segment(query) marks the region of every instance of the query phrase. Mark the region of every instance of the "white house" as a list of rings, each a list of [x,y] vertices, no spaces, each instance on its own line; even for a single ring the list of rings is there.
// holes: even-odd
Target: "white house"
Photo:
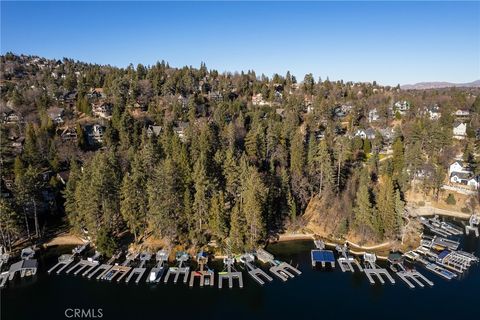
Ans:
[[[459,172],[468,173],[472,172],[465,167],[462,161],[458,160],[454,161],[449,167],[449,175],[450,175],[454,172]]]
[[[453,172],[450,176],[450,181],[457,184],[462,184],[475,189],[478,189],[480,184],[479,181],[479,176],[475,177],[472,173],[466,172]]]
[[[427,113],[430,119],[432,120],[436,120],[440,118],[441,116],[440,109],[438,105],[432,105],[434,106],[429,106],[427,109]]]
[[[459,117],[468,117],[470,115],[470,111],[467,109],[459,109],[455,111],[453,115]]]
[[[262,94],[260,93],[257,94],[252,96],[252,104],[255,105],[263,106],[264,105],[269,105],[269,103],[265,101]]]
[[[354,136],[356,137],[360,137],[362,139],[367,139],[367,138],[371,140],[375,139],[375,130],[371,129],[373,128],[370,128],[366,129],[359,129],[355,132]]]
[[[455,122],[453,128],[453,133],[454,137],[462,139],[462,138],[466,136],[466,130],[467,126],[466,123]]]
[[[409,102],[405,101],[397,101],[394,105],[394,109],[397,113],[397,110],[400,114],[404,114],[410,109],[410,105]]]
[[[375,108],[371,110],[370,110],[368,114],[368,120],[370,123],[373,122],[378,121],[380,117],[376,108]]]

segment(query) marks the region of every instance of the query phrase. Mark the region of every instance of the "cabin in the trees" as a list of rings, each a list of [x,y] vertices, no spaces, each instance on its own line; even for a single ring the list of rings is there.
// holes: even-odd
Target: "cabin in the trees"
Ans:
[[[73,127],[67,127],[61,132],[60,136],[62,140],[62,141],[66,142],[69,141],[73,142],[77,142],[78,137],[76,129]]]
[[[354,136],[356,137],[360,137],[360,138],[365,140],[366,139],[372,140],[375,139],[376,135],[376,133],[374,129],[370,128],[366,129],[359,129],[355,132]]]
[[[405,101],[399,101],[395,102],[394,107],[394,111],[399,113],[402,115],[406,113],[410,108],[410,104],[408,101],[404,100]]]
[[[262,93],[258,93],[258,94],[252,96],[252,104],[260,106],[269,105],[269,103],[264,100]]]
[[[99,124],[93,124],[95,125],[90,125],[85,127],[85,129],[88,139],[89,144],[93,146],[104,143],[103,142],[103,137],[105,128]]]
[[[463,139],[466,135],[466,129],[467,127],[466,123],[460,122],[455,122],[453,126],[453,136],[458,139]]]
[[[379,120],[380,117],[376,108],[375,108],[371,110],[370,110],[368,114],[368,119],[369,123],[375,122]]]
[[[149,125],[147,129],[147,136],[150,137],[155,136],[159,136],[161,132],[162,128],[161,126],[155,125]]]
[[[64,108],[56,107],[52,107],[47,110],[47,114],[50,119],[56,124],[61,124],[65,121],[63,120],[64,112]]]
[[[179,140],[185,141],[186,139],[186,137],[185,132],[189,125],[189,123],[187,122],[178,122],[173,128],[174,133],[181,139]]]
[[[102,103],[93,104],[92,109],[92,114],[97,117],[108,119],[110,119],[112,115],[113,105],[107,102],[100,102]]]
[[[440,110],[439,106],[435,104],[436,105],[434,105],[427,107],[427,114],[431,120],[436,120],[440,118],[441,116]]]
[[[67,93],[60,97],[59,101],[63,102],[65,106],[67,106],[74,109],[78,94],[75,90]]]

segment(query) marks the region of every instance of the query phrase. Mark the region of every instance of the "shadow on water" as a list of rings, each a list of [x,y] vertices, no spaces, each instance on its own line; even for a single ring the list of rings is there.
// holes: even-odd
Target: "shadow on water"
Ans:
[[[244,272],[244,289],[217,289],[217,276],[214,287],[190,288],[185,284],[161,283],[154,286],[142,282],[137,285],[93,280],[71,275],[47,275],[46,270],[54,264],[59,254],[71,251],[71,248],[57,247],[44,253],[40,258],[40,270],[35,279],[18,279],[1,293],[1,320],[40,319],[66,319],[65,310],[69,308],[102,309],[103,319],[155,319],[169,317],[180,319],[326,319],[422,319],[442,319],[477,318],[477,310],[471,307],[477,305],[480,283],[479,265],[474,265],[468,273],[460,280],[446,281],[419,267],[419,271],[436,283],[432,288],[410,289],[395,276],[396,284],[370,285],[363,273],[342,273],[339,268],[323,270],[311,267],[310,252],[314,243],[301,240],[270,245],[267,249],[279,259],[299,265],[303,275],[284,283],[276,278],[262,287],[255,282]],[[461,242],[465,251],[474,251],[479,255],[479,239],[469,236]],[[222,268],[221,260],[209,263],[217,272]]]

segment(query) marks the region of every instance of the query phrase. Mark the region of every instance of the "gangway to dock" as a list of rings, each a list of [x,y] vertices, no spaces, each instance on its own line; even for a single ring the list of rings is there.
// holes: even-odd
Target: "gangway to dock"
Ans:
[[[187,284],[190,268],[191,267],[185,266],[186,261],[188,261],[190,257],[189,257],[188,253],[184,252],[177,252],[176,255],[176,260],[178,264],[176,267],[170,267],[168,270],[164,280],[164,283],[168,283],[169,278],[173,273],[174,277],[174,283],[176,284],[181,274],[182,276],[183,274],[183,282]]]
[[[254,265],[255,256],[251,253],[248,253],[244,254],[239,257],[239,261],[243,263],[244,264],[249,275],[256,281],[261,285],[262,285],[266,284],[264,280],[269,281],[273,281],[273,278],[271,277],[264,271],[258,267]]]
[[[359,272],[363,272],[363,269],[361,265],[356,258],[350,255],[349,254],[348,246],[349,245],[345,244],[342,246],[337,245],[336,250],[342,255],[337,260],[342,271],[343,272],[355,272],[355,268],[353,267],[356,267]]]
[[[208,258],[207,254],[202,251],[197,256],[197,261],[199,268],[199,269],[195,271],[191,271],[189,287],[193,287],[196,278],[198,277],[200,280],[200,287],[203,287],[205,285],[213,286],[214,284],[214,271],[208,268],[207,264],[208,260]]]
[[[373,253],[364,253],[364,257],[363,255],[365,265],[364,269],[364,273],[365,273],[368,279],[371,284],[375,284],[375,280],[372,276],[376,276],[381,284],[384,284],[385,282],[382,276],[384,276],[393,284],[396,282],[386,269],[380,268],[377,266],[376,261],[376,255]]]
[[[167,250],[159,250],[156,254],[156,259],[157,263],[155,267],[151,269],[150,273],[146,280],[146,282],[151,283],[159,283],[163,274],[168,267],[167,264],[169,255],[169,251]]]
[[[243,289],[243,282],[242,273],[238,271],[234,268],[235,258],[231,255],[229,255],[223,259],[224,267],[224,271],[220,272],[219,273],[219,277],[218,286],[220,290],[222,287],[222,283],[224,279],[228,279],[228,282],[229,288],[233,288],[233,285],[234,279],[238,279],[239,287]]]
[[[132,270],[132,271],[126,279],[125,282],[129,284],[130,279],[136,275],[136,278],[135,282],[137,285],[140,281],[143,275],[146,271],[145,265],[151,258],[151,254],[148,252],[142,252],[140,255],[140,265]]]

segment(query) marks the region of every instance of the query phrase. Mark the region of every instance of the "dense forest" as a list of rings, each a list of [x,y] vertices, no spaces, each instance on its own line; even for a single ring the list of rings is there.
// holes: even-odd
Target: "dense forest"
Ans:
[[[64,217],[74,231],[95,241],[101,251],[112,254],[119,237],[130,234],[136,243],[152,237],[199,247],[212,242],[236,252],[255,247],[289,228],[302,228],[305,224],[304,213],[312,198],[321,203],[322,212],[315,220],[335,221],[335,234],[341,236],[353,231],[362,238],[381,240],[398,238],[401,233],[407,191],[417,187],[420,193],[438,196],[448,174],[448,167],[458,153],[476,174],[480,173],[477,130],[480,126],[480,91],[474,88],[454,88],[417,91],[406,91],[374,83],[357,83],[316,79],[309,73],[299,82],[293,75],[258,76],[254,71],[238,73],[220,73],[205,66],[174,68],[162,61],[153,65],[122,68],[83,63],[69,59],[54,60],[8,53],[1,57],[1,150],[2,182],[0,236],[4,245],[10,247],[19,239],[39,240],[47,236],[52,220]],[[454,138],[453,128],[459,120],[467,124],[466,136],[459,140]],[[454,113],[458,110],[468,110],[468,117],[460,118]],[[428,115],[436,107],[438,118]],[[473,196],[472,209],[477,205]],[[67,131],[73,138],[67,140]]]

